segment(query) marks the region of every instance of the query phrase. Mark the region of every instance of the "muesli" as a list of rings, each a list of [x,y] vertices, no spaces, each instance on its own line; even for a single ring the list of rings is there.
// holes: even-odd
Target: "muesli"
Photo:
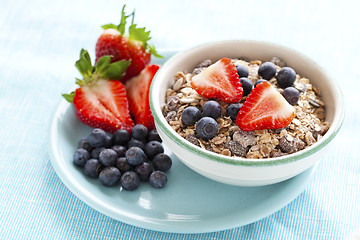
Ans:
[[[218,99],[220,98],[205,97],[193,88],[191,84],[192,79],[214,63],[209,60],[205,60],[195,67],[191,73],[187,72],[179,72],[175,74],[172,87],[167,90],[165,104],[163,107],[163,115],[171,127],[182,137],[193,144],[210,151],[227,156],[235,156],[256,159],[277,157],[293,153],[299,151],[312,145],[316,142],[326,133],[329,128],[329,123],[325,121],[325,105],[321,98],[319,89],[312,85],[309,79],[294,72],[294,82],[290,85],[297,90],[298,98],[296,102],[292,103],[294,110],[294,115],[291,119],[291,122],[284,127],[273,129],[269,129],[241,130],[235,118],[230,116],[228,107],[232,104],[237,103],[243,104],[251,94],[244,91],[254,91],[256,85],[266,80],[282,95],[286,86],[279,87],[282,83],[276,77],[281,74],[280,70],[286,68],[286,63],[278,58],[274,57],[269,62],[263,62],[259,60],[237,59],[231,59],[231,63],[235,66],[240,78],[243,70],[245,72],[244,76],[252,83],[250,90],[246,90],[246,83],[242,83],[244,95],[240,100],[229,102]],[[196,123],[188,125],[182,121],[182,113],[188,106],[193,106],[199,109],[202,115],[204,110],[204,104],[210,101],[216,101],[220,106],[220,116],[215,117],[217,125],[217,130],[215,135],[209,139],[204,139],[196,130]],[[268,74],[270,72],[263,71],[264,65],[274,65],[277,72]]]

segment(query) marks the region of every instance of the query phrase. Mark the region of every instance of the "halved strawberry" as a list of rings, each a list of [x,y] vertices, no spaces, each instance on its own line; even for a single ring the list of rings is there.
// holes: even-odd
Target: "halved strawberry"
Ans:
[[[96,83],[89,86],[84,86],[76,89],[73,101],[76,114],[80,121],[94,128],[99,128],[112,133],[119,129],[125,129],[130,132],[134,124],[130,116],[125,88],[122,83],[116,80],[109,80],[99,79]]]
[[[96,62],[101,57],[107,55],[111,55],[111,62],[115,62],[121,60],[131,60],[131,63],[129,67],[126,71],[126,75],[121,81],[124,82],[132,77],[137,76],[150,62],[152,53],[156,57],[161,57],[156,51],[154,46],[151,45],[147,42],[151,39],[150,35],[150,31],[145,31],[145,28],[140,28],[134,23],[134,12],[130,15],[125,15],[125,5],[122,10],[121,20],[119,25],[112,24],[108,24],[101,26],[104,30],[103,34],[98,39],[96,45]],[[128,34],[125,32],[126,28],[127,18],[131,16],[132,14],[132,22],[128,29]]]
[[[85,124],[95,128],[101,128],[106,131],[113,133],[118,129],[125,129],[130,132],[134,124],[131,118],[129,110],[128,102],[124,85],[120,82],[116,80],[107,80],[114,78],[121,78],[130,62],[122,61],[116,63],[110,64],[110,55],[99,59],[95,67],[91,65],[90,57],[87,51],[81,50],[80,59],[76,62],[76,66],[84,78],[82,79],[77,79],[76,82],[80,87],[70,94],[63,94],[66,100],[74,104],[76,116]]]
[[[130,110],[131,113],[134,118],[136,124],[142,124],[146,126],[149,130],[155,128],[154,119],[150,110],[149,101],[149,91],[152,79],[158,70],[160,66],[155,64],[153,65],[149,65],[144,68],[138,76],[134,77],[127,81],[125,85],[129,102]]]
[[[227,58],[225,57],[211,65],[200,73],[192,78],[191,85],[197,92],[199,94],[207,98],[216,98],[226,102],[232,103],[237,102],[241,99],[243,95],[243,91],[236,69],[235,65]]]
[[[239,127],[244,131],[249,131],[267,129],[274,129],[283,128],[289,125],[295,116],[295,111],[294,107],[289,104],[286,100],[268,81],[264,81],[264,82],[257,85],[252,91],[243,104],[237,116],[236,122]]]

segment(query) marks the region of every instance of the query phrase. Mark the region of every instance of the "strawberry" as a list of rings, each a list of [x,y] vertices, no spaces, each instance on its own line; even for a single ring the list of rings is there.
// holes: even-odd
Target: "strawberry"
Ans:
[[[96,46],[96,63],[100,57],[107,55],[111,55],[111,62],[115,62],[121,60],[131,60],[131,64],[127,70],[125,77],[121,80],[124,82],[134,76],[138,75],[150,62],[152,54],[157,57],[161,57],[156,51],[154,47],[147,42],[151,39],[150,35],[150,31],[145,31],[145,28],[138,28],[136,24],[134,24],[134,12],[130,15],[125,15],[125,6],[123,6],[120,25],[108,24],[102,26],[104,31],[97,41]],[[125,34],[125,30],[127,18],[132,15],[132,22],[128,30],[128,34]]]
[[[237,125],[244,131],[260,130],[265,129],[274,129],[283,128],[289,125],[295,116],[295,111],[294,107],[289,104],[286,100],[268,81],[264,81],[256,86],[252,91],[243,104],[237,116],[236,121]]]
[[[101,128],[106,131],[113,133],[118,129],[125,129],[130,132],[134,124],[130,115],[126,91],[124,86],[120,81],[108,79],[118,79],[122,77],[130,63],[129,61],[119,61],[115,63],[110,63],[110,56],[105,56],[99,59],[94,68],[91,64],[91,60],[88,52],[82,49],[80,54],[80,58],[75,64],[82,75],[84,79],[77,79],[76,82],[80,87],[70,94],[63,94],[64,98],[74,105],[76,115],[81,122],[95,128]]]
[[[135,124],[142,124],[146,126],[149,130],[155,128],[154,119],[150,110],[149,101],[149,91],[152,79],[158,70],[160,66],[155,64],[153,65],[149,65],[145,67],[138,76],[134,77],[127,81],[125,85],[129,102],[130,111],[135,120]]]
[[[197,93],[207,98],[216,98],[221,100],[225,102],[232,103],[237,102],[241,99],[243,95],[243,91],[237,72],[235,65],[228,58],[224,57],[201,72],[193,77],[191,82],[191,86],[195,89]]]

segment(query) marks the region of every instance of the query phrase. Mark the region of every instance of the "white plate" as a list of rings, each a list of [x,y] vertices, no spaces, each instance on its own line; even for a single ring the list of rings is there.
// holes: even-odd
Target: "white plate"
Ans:
[[[173,165],[168,174],[168,182],[164,189],[154,189],[147,183],[142,184],[138,189],[132,192],[120,191],[120,186],[108,188],[101,185],[97,179],[91,179],[86,176],[81,169],[75,166],[72,161],[72,155],[76,148],[77,142],[81,137],[88,135],[92,128],[83,124],[76,118],[73,107],[63,99],[55,112],[50,126],[49,137],[49,150],[51,163],[57,174],[70,191],[92,208],[112,218],[125,223],[148,229],[167,232],[190,233],[210,232],[228,229],[248,224],[257,221],[274,213],[288,204],[298,196],[305,188],[312,176],[315,168],[312,168],[289,180],[276,184],[263,187],[238,187],[222,184],[208,179],[196,173],[185,166],[165,146],[165,152],[169,154],[173,161]],[[166,57],[163,61],[174,53],[168,51],[163,53]]]

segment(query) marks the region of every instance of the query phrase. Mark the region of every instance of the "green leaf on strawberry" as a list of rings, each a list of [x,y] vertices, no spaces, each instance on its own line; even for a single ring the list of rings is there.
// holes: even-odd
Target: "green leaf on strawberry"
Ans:
[[[125,73],[127,69],[131,62],[131,60],[125,61],[126,60],[122,60],[115,62],[108,65],[102,76],[104,78],[109,79],[113,79],[115,80],[120,79],[125,76]],[[110,62],[110,57],[109,60]]]
[[[117,28],[119,27],[114,24],[106,24],[101,26],[104,30],[109,29],[119,29]]]
[[[92,73],[92,66],[90,56],[88,52],[86,50],[82,49],[81,48],[80,56],[79,60],[75,63],[76,68],[77,68],[83,77],[87,77],[91,75]]]
[[[82,86],[90,84],[97,81],[98,79],[102,78],[110,80],[119,80],[124,76],[127,69],[131,62],[131,60],[126,61],[122,60],[117,62],[111,63],[111,56],[104,56],[99,58],[95,66],[92,65],[89,53],[86,50],[82,49],[80,53],[80,58],[76,61],[75,65],[83,77],[83,79],[76,79],[76,85]]]
[[[147,46],[150,50],[150,51],[154,56],[159,58],[163,58],[163,56],[158,53],[155,48],[156,47],[148,43]]]
[[[129,28],[129,37],[130,39],[142,42],[145,48],[147,48],[147,41],[149,41],[151,39],[150,35],[150,31],[145,31],[145,27],[143,28],[137,28],[137,26],[136,24],[132,24]]]
[[[75,94],[75,91],[74,91],[69,94],[62,94],[62,95],[65,99],[66,100],[71,103],[73,103],[73,99]]]

